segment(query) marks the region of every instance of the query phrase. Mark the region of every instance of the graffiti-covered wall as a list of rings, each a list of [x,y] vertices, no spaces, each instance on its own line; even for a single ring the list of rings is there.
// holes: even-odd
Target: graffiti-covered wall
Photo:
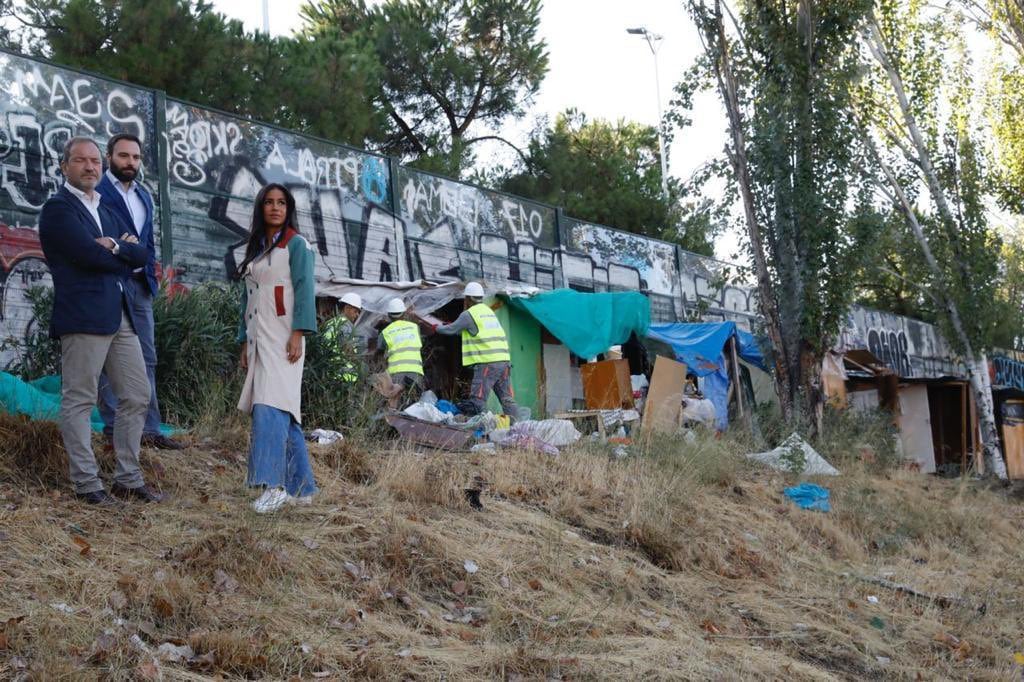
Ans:
[[[72,135],[89,135],[102,145],[116,132],[134,132],[143,142],[143,181],[156,201],[155,227],[161,261],[173,264],[185,284],[224,279],[239,255],[251,222],[254,195],[265,182],[278,182],[292,189],[298,205],[298,226],[317,250],[317,278],[465,280],[482,279],[496,287],[519,283],[546,289],[567,286],[588,290],[633,289],[649,295],[654,320],[674,320],[700,313],[705,319],[730,319],[750,329],[757,313],[754,292],[734,266],[680,250],[671,244],[562,216],[551,206],[397,165],[385,157],[169,98],[158,92],[0,51],[0,343],[0,364],[12,360],[12,347],[35,325],[25,293],[33,286],[50,284],[39,243],[36,220],[43,204],[60,186],[59,157],[64,142]],[[848,348],[867,348],[904,376],[938,376],[962,371],[949,347],[933,327],[922,322],[854,308],[840,344]],[[995,369],[1016,381],[1015,368]]]
[[[90,136],[102,145],[115,133],[132,132],[144,142],[144,181],[155,197],[158,178],[155,141],[154,92],[0,52],[0,267],[0,316],[3,339],[22,339],[33,322],[30,308],[25,296],[29,287],[49,284],[49,276],[39,243],[37,228],[38,215],[46,199],[60,187],[59,161],[63,146],[70,137],[78,135]]]
[[[910,378],[933,378],[945,376],[963,376],[967,373],[958,360],[951,346],[933,325],[917,320],[898,315],[855,306],[851,310],[841,334],[838,346],[840,350],[867,349],[901,377]]]
[[[396,187],[399,215],[403,223],[410,277],[415,278],[446,279],[467,279],[483,278],[493,283],[520,282],[548,289],[561,285],[557,255],[558,240],[555,210],[551,207],[503,193],[490,191],[442,177],[401,167],[397,172]]]
[[[170,99],[166,102],[166,122],[174,266],[183,269],[183,281],[196,282],[225,276],[225,258],[240,257],[252,217],[254,198],[260,187],[271,181],[286,185],[296,197],[299,227],[318,251],[317,275],[325,279],[334,276],[386,281],[398,279],[399,252],[391,206],[389,167],[385,158]]]
[[[1013,388],[1019,390],[1024,391],[1024,362],[1000,355],[992,357],[990,362],[991,366],[992,382],[993,386],[1007,388]]]

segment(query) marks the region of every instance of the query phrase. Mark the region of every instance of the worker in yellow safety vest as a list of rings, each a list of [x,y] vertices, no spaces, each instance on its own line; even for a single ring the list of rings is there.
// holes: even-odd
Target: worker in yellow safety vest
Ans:
[[[340,300],[341,314],[333,316],[322,325],[321,329],[326,340],[338,358],[342,359],[342,367],[341,380],[347,383],[354,383],[358,381],[360,372],[356,360],[364,356],[366,352],[366,341],[358,335],[355,328],[355,324],[363,308],[363,303],[360,295],[353,292],[349,292],[342,295]]]
[[[422,342],[417,324],[404,319],[406,307],[402,299],[394,298],[387,305],[386,309],[390,322],[379,334],[377,341],[377,350],[385,352],[388,374],[393,384],[402,387],[407,398],[415,399],[423,388],[424,378],[422,355]],[[395,396],[394,407],[399,396]]]
[[[433,328],[435,332],[446,335],[462,335],[462,365],[475,368],[468,400],[479,413],[485,411],[488,395],[493,390],[506,414],[514,419],[518,417],[518,407],[515,403],[510,374],[511,360],[507,336],[493,310],[483,302],[484,292],[482,285],[476,282],[469,282],[464,289],[464,310],[454,322]]]

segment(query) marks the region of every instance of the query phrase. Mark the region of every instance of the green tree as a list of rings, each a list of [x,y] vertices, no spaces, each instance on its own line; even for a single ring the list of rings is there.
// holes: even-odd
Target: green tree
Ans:
[[[203,0],[26,0],[21,7],[7,9],[25,28],[7,44],[70,65],[167,92],[172,96],[357,145],[381,139],[384,118],[372,105],[379,91],[377,62],[367,36],[360,33],[318,41],[295,38],[272,38],[262,33],[247,33],[240,21],[228,19]]]
[[[710,239],[716,227],[711,207],[693,200],[683,205],[684,188],[675,178],[669,181],[670,195],[667,199],[662,192],[657,130],[653,127],[626,121],[588,120],[585,114],[571,109],[558,115],[553,126],[543,129],[534,135],[520,164],[490,179],[490,183],[505,191],[560,206],[572,217],[678,243],[688,250],[708,254],[713,251]]]
[[[998,305],[1005,314],[1000,316],[993,337],[994,347],[1024,351],[1024,229],[1019,222],[1012,228],[1016,231],[1015,236],[1005,238],[1003,243],[1002,256],[1002,285],[997,293],[999,300]]]
[[[750,253],[757,284],[759,308],[771,346],[776,386],[785,419],[804,423],[812,432],[819,429],[823,405],[820,378],[822,358],[834,341],[854,295],[852,273],[858,269],[869,235],[870,195],[856,178],[864,164],[859,155],[858,134],[850,103],[859,72],[857,36],[872,3],[868,0],[793,1],[755,0],[743,3],[732,36],[726,31],[726,8],[720,0],[689,0],[689,7],[700,31],[706,59],[728,115],[729,143],[727,150],[734,180],[741,197]]]
[[[321,0],[304,5],[301,13],[307,23],[305,34],[313,39],[340,39],[361,31],[369,36],[380,67],[381,92],[375,103],[386,113],[388,126],[383,149],[421,168],[457,176],[472,164],[474,144],[484,140],[503,139],[492,133],[510,118],[521,117],[548,69],[548,55],[544,41],[538,37],[540,0],[389,0],[370,6],[363,0]]]
[[[978,410],[987,471],[1003,478],[1007,477],[995,425],[986,351],[991,348],[1001,312],[998,305],[1000,239],[988,223],[984,202],[987,182],[982,153],[975,141],[979,136],[970,86],[971,66],[963,45],[961,26],[917,3],[905,6],[885,1],[868,23],[863,35],[878,67],[867,80],[863,106],[868,144],[873,149],[875,166],[881,171],[876,184],[903,215],[931,276],[925,281],[941,312],[939,319],[948,337],[964,358]],[[917,194],[925,194],[931,203],[926,213],[918,206]],[[949,100],[941,100],[942,93],[949,93]]]

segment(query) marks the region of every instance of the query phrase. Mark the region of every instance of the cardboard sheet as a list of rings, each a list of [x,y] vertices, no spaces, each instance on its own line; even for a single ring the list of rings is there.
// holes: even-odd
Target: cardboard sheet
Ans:
[[[589,410],[597,409],[602,410],[631,409],[634,405],[628,361],[620,359],[583,364],[580,368],[586,407]]]
[[[646,401],[641,428],[646,437],[655,432],[673,432],[678,429],[683,398],[687,366],[663,356],[657,356]]]

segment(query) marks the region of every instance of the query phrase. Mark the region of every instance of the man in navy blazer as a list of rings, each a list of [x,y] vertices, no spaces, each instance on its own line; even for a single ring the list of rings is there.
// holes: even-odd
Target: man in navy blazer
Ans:
[[[106,206],[116,212],[130,227],[132,233],[147,250],[147,261],[143,267],[135,268],[125,282],[126,287],[131,289],[131,304],[129,312],[141,346],[151,386],[151,396],[143,431],[142,444],[165,449],[183,449],[181,444],[162,435],[160,431],[161,418],[157,396],[155,376],[157,362],[153,302],[160,289],[155,272],[156,258],[153,219],[154,205],[149,192],[136,180],[143,160],[141,142],[138,137],[129,133],[119,133],[110,138],[107,145],[107,169],[96,188]],[[105,424],[104,432],[109,440],[112,436],[116,419],[116,394],[104,373],[99,382],[99,411]]]
[[[77,495],[92,504],[117,504],[105,491],[91,446],[90,414],[96,399],[99,374],[105,370],[119,397],[118,410],[120,417],[114,431],[116,466],[112,491],[149,502],[162,498],[145,484],[139,465],[139,450],[143,424],[150,397],[150,387],[139,342],[127,313],[132,292],[124,284],[133,269],[146,265],[147,252],[116,213],[104,205],[95,189],[102,171],[101,151],[91,138],[73,137],[64,146],[60,167],[66,181],[62,188],[43,205],[39,221],[39,237],[52,277],[55,295],[49,333],[61,342],[62,389],[60,428],[69,460],[70,476]]]

